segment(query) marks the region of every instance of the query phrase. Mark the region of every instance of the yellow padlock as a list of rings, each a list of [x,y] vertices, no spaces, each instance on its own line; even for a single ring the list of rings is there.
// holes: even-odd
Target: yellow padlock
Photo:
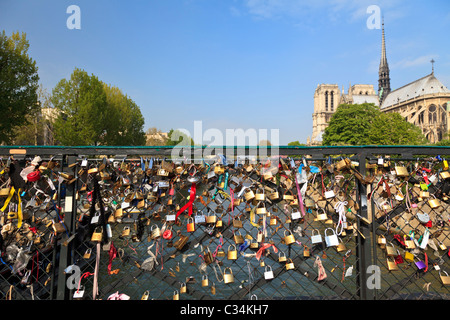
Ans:
[[[289,245],[295,242],[295,238],[291,231],[289,230],[285,230],[284,233],[284,241],[286,245]],[[286,232],[289,232],[288,236],[287,234],[286,236]]]
[[[230,244],[232,245],[229,245],[227,255],[227,259],[230,260],[236,260],[237,258],[237,250],[235,245],[234,244]],[[230,249],[233,247],[235,249]]]
[[[294,264],[291,258],[287,259],[290,260],[286,263],[285,268],[286,266],[286,270],[291,270],[295,268]]]
[[[209,284],[208,276],[206,274],[202,276],[201,286],[203,287],[207,287]]]

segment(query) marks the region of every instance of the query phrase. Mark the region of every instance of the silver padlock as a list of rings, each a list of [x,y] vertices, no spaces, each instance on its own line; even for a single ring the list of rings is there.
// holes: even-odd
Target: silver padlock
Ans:
[[[321,235],[318,229],[313,229],[311,237],[311,240],[312,244],[322,243],[323,240]],[[316,230],[316,235],[315,233]]]
[[[326,228],[324,232],[325,236],[325,240],[327,247],[334,246],[340,245],[339,244],[339,242],[338,237],[334,230],[330,228]],[[333,234],[331,235],[327,235],[327,230],[331,230]]]
[[[264,275],[265,280],[270,280],[274,278],[274,276],[271,266],[267,265],[266,264]],[[269,267],[269,271],[268,269]]]

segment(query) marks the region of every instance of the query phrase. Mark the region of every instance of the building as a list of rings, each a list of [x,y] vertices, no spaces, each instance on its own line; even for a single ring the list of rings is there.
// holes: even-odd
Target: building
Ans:
[[[444,138],[448,131],[448,117],[447,106],[450,101],[450,91],[434,76],[434,61],[432,60],[432,70],[430,74],[394,90],[391,90],[390,81],[390,72],[386,52],[384,21],[382,27],[381,59],[379,67],[378,92],[375,92],[373,85],[365,84],[350,85],[347,94],[342,87],[341,92],[337,84],[319,84],[316,88],[314,95],[313,131],[311,139],[307,141],[307,145],[321,145],[322,136],[332,116],[339,104],[346,103],[350,104],[371,103],[379,107],[382,112],[398,112],[408,121],[420,127],[430,143],[438,142]]]

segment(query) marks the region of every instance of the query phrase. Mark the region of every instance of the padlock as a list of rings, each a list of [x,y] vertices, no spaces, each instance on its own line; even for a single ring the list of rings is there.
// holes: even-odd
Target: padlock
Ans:
[[[265,196],[264,189],[262,188],[258,188],[255,195],[255,200],[259,201],[263,201],[265,200]]]
[[[232,271],[230,267],[226,267],[223,274],[223,279],[225,284],[233,283],[234,281],[234,277]],[[228,275],[226,272],[228,268],[229,271]]]
[[[433,195],[434,198],[429,200],[428,203],[431,208],[434,209],[440,206],[440,202],[439,199],[438,199]]]
[[[99,242],[102,241],[103,234],[103,230],[101,226],[97,226],[99,227],[96,227],[92,235],[91,240],[91,241],[95,242]]]
[[[208,214],[206,217],[206,222],[210,224],[216,223],[217,221],[217,216],[214,214]]]
[[[179,300],[179,293],[176,289],[173,294],[173,300]]]
[[[441,179],[446,179],[450,178],[450,172],[446,171],[442,171],[441,173],[440,171],[440,175]]]
[[[313,244],[322,243],[322,237],[318,229],[313,229],[312,232],[311,239],[311,243]]]
[[[243,226],[243,224],[239,217],[235,217],[234,219],[233,217],[233,227],[236,228],[242,228]]]
[[[430,220],[430,218],[428,214],[424,212],[417,212],[416,216],[419,221],[424,224],[428,223]]]
[[[202,287],[207,287],[209,284],[208,276],[205,274],[206,275],[202,275],[202,279],[201,284]]]
[[[445,171],[449,169],[448,161],[444,159],[443,162],[443,168],[441,168]]]
[[[283,195],[283,199],[286,200],[290,201],[294,200],[294,197],[291,191],[290,192],[289,190],[290,194],[285,194]]]
[[[420,191],[419,196],[419,197],[424,198],[428,198],[430,195],[428,191]]]
[[[204,251],[204,260],[207,265],[211,264],[214,260],[212,253],[210,251],[209,247],[206,248],[208,249]]]
[[[260,202],[260,204],[259,202],[256,208],[256,213],[259,214],[263,215],[267,214],[267,212],[264,202]]]
[[[238,231],[239,234],[237,234],[235,233],[233,237],[236,244],[242,244],[244,241],[244,239],[240,232]]]
[[[277,191],[273,191],[275,192],[271,192],[268,197],[269,197],[270,200],[278,200],[279,198],[279,192]]]
[[[194,221],[192,217],[189,217],[187,221],[187,232],[194,232],[195,230],[195,225]]]
[[[440,249],[445,251],[446,249],[447,251],[447,247],[443,242],[439,242],[439,247]]]
[[[415,261],[415,264],[418,269],[421,270],[426,268],[426,264],[423,261],[419,260],[420,261]]]
[[[286,262],[287,260],[286,256],[284,252],[280,251],[279,253],[279,257],[278,261],[281,262]]]
[[[206,218],[204,214],[200,214],[196,213],[194,217],[194,220],[195,224],[205,224],[206,222]]]
[[[327,247],[334,246],[340,245],[339,244],[339,242],[338,237],[334,230],[330,228],[328,228],[324,230],[325,240]],[[327,230],[331,230],[333,234],[331,235],[327,235]]]
[[[341,241],[343,240],[339,238],[339,243],[337,247],[336,248],[337,252],[339,252],[346,251],[347,249],[343,241]]]
[[[258,242],[251,242],[249,247],[252,249],[257,249],[259,246]]]
[[[387,257],[387,266],[389,271],[394,271],[399,270],[399,269],[396,262],[391,258],[393,257]]]
[[[127,226],[125,226],[122,231],[121,235],[122,237],[129,236],[130,232],[130,228]]]
[[[317,213],[317,220],[319,221],[323,221],[328,219],[328,217],[325,211],[325,209],[321,208],[319,208],[320,212],[323,212],[321,213]]]
[[[335,197],[335,194],[333,190],[328,190],[330,191],[325,191],[324,195],[326,199],[330,199]]]
[[[277,225],[277,217],[273,215],[270,216],[269,225],[273,226]]]
[[[215,228],[221,228],[223,225],[222,219],[218,219],[216,222],[215,226],[217,227]]]
[[[159,227],[155,224],[151,226],[151,239],[156,239],[160,237],[161,235],[161,231]]]
[[[149,291],[148,290],[144,292],[141,298],[141,300],[148,300],[149,296]]]
[[[305,245],[303,251],[303,257],[310,257],[310,252],[309,248]]]
[[[392,243],[390,243],[386,245],[386,255],[389,257],[395,256],[397,253],[395,247]]]
[[[343,159],[339,161],[335,164],[337,170],[339,171],[343,171],[342,170],[347,168],[348,166],[348,165],[345,159]]]
[[[395,166],[395,172],[398,177],[405,177],[409,176],[409,174],[407,168],[403,166]]]
[[[386,239],[384,235],[379,235],[377,239],[377,243],[380,245],[385,245],[386,243]]]
[[[306,198],[304,201],[304,203],[307,209],[308,208],[313,208],[315,207],[315,203],[314,200],[310,199],[311,198]]]
[[[187,287],[185,283],[183,281],[180,285],[180,288],[179,293],[182,294],[187,292]]]
[[[264,276],[265,280],[271,280],[275,277],[274,276],[271,266],[267,265],[266,267],[265,265],[265,269]]]
[[[297,210],[294,211],[294,208],[291,212],[291,219],[293,220],[297,220],[301,218],[301,213]]]
[[[234,244],[230,244],[232,245],[229,245],[227,255],[227,259],[230,260],[236,260],[237,258],[237,250],[235,245]],[[235,249],[230,249],[232,247]]]
[[[7,217],[7,219],[11,220],[19,218],[18,217],[18,216],[17,212],[8,212]]]
[[[117,220],[117,218],[121,218],[123,216],[123,212],[122,208],[117,208],[119,209],[116,209],[114,213],[114,216]]]
[[[414,261],[414,256],[411,252],[407,251],[405,251],[404,260],[411,263]]]
[[[407,249],[414,249],[416,248],[414,240],[408,237],[407,236],[404,240],[406,250]]]
[[[255,198],[255,194],[253,192],[250,188],[246,188],[244,191],[244,197],[246,201],[250,201],[254,199]]]
[[[285,266],[286,270],[290,270],[295,269],[294,263],[293,262],[291,258],[289,258],[288,261],[287,261]]]
[[[90,248],[88,248],[85,252],[83,256],[84,259],[89,259],[91,255],[92,249]]]
[[[289,245],[295,242],[295,238],[291,231],[289,230],[285,230],[284,233],[284,241],[286,245]],[[289,232],[288,236],[287,234],[286,236],[286,232]]]
[[[446,271],[442,270],[443,274],[444,273],[446,274],[444,275],[441,274],[441,270],[439,270],[439,274],[441,281],[443,285],[450,285],[450,277]]]

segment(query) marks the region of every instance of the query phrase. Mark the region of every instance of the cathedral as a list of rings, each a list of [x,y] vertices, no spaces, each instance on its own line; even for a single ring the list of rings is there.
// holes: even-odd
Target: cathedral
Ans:
[[[376,92],[373,85],[363,84],[349,85],[348,91],[340,90],[337,84],[318,84],[314,94],[313,130],[311,140],[308,136],[307,145],[320,145],[322,141],[322,136],[333,114],[339,105],[344,103],[353,104],[372,103],[380,108],[381,112],[396,112],[400,114],[408,121],[419,127],[430,143],[435,143],[445,138],[448,131],[448,118],[447,105],[450,101],[450,91],[434,76],[434,60],[431,61],[433,67],[431,73],[423,77],[394,90],[391,90],[390,81],[390,73],[386,53],[384,22],[382,26],[382,35],[381,56],[379,68],[378,92]]]

